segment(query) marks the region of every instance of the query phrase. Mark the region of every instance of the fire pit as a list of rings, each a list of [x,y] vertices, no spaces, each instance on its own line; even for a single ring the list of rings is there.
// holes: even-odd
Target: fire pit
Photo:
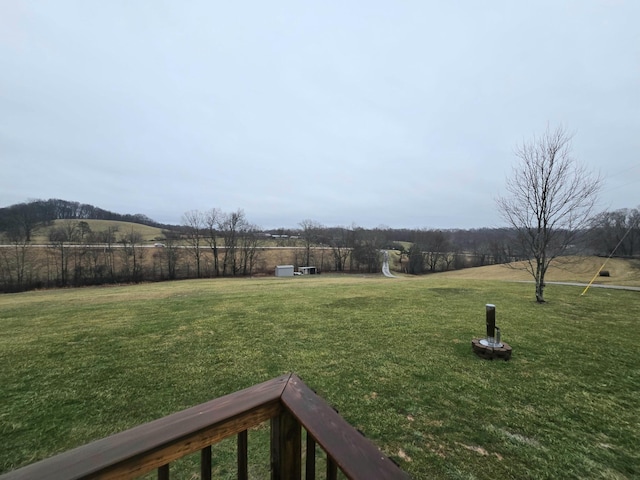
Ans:
[[[480,357],[486,359],[502,359],[506,361],[511,358],[512,349],[510,345],[501,341],[501,335],[500,328],[495,325],[495,305],[491,304],[486,304],[486,338],[474,338],[471,343],[473,352]]]

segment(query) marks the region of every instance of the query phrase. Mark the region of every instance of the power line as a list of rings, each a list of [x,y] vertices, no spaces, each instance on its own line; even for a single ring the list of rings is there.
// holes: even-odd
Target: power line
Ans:
[[[630,225],[630,226],[618,243],[611,252],[610,254],[599,269],[581,294],[582,297],[585,294],[602,270],[608,261],[613,255],[618,248],[622,243],[626,237],[632,230],[634,228],[640,223],[640,216],[636,221],[636,222]]]
[[[617,176],[619,175],[635,169],[640,168],[640,164],[638,164],[633,166],[632,166],[619,171],[615,173],[609,175],[610,177]]]

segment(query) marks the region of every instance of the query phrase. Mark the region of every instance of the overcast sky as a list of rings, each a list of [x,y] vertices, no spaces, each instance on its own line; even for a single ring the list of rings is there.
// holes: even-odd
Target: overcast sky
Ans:
[[[186,211],[219,208],[227,212],[242,208],[249,221],[265,228],[297,226],[305,218],[332,226],[457,228],[493,227],[503,225],[494,205],[515,160],[514,146],[551,126],[563,125],[574,134],[573,154],[605,177],[600,210],[640,206],[640,1],[636,0],[282,1],[35,1],[0,0],[0,207],[35,199],[58,198],[90,204],[119,213],[141,213],[161,222],[178,224]]]

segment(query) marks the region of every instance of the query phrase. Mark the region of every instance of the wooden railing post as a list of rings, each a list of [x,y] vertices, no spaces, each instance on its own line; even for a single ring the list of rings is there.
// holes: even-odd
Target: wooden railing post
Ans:
[[[275,417],[271,420],[271,476],[272,480],[292,480],[301,479],[302,468],[301,467],[301,426],[289,411],[283,411],[279,416]]]
[[[248,480],[248,431],[244,430],[238,434],[237,439],[237,476],[238,480]]]
[[[158,468],[158,480],[169,480],[169,464],[166,464]]]
[[[306,480],[314,480],[317,466],[316,450],[323,450],[327,458],[327,480],[335,479],[339,470],[349,479],[409,480],[409,476],[383,454],[295,375],[288,374],[102,439],[0,476],[0,480],[28,480],[43,478],[58,480],[96,478],[126,480],[138,478],[156,469],[159,480],[169,480],[170,462],[199,451],[201,456],[201,479],[212,480],[212,444],[237,434],[237,466],[239,479],[248,479],[248,430],[269,420],[271,424],[271,480],[299,480],[302,475],[302,427],[306,432]]]
[[[211,455],[212,455],[212,446],[207,446],[201,450],[201,480],[211,480],[212,459]]]
[[[305,480],[315,480],[316,468],[316,443],[312,436],[307,432],[306,435],[306,461],[305,476]]]
[[[337,465],[333,459],[327,455],[327,464],[326,479],[329,480],[337,480]]]

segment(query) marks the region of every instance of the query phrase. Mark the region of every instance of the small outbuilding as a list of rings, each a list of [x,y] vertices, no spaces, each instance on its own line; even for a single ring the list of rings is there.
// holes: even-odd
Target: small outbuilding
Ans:
[[[306,266],[304,267],[299,267],[298,270],[302,275],[317,274],[317,270],[315,266]]]
[[[275,271],[275,276],[278,277],[293,277],[294,275],[294,266],[292,265],[277,265]]]

